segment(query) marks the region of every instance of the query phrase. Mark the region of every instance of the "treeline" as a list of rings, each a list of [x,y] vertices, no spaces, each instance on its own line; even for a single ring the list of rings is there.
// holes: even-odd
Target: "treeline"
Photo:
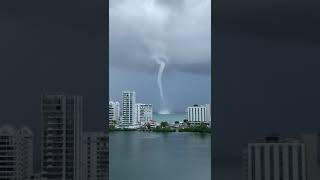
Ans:
[[[204,124],[200,124],[202,125],[192,126],[191,126],[179,129],[178,131],[181,132],[194,132],[207,133],[211,133],[211,128],[208,127]]]

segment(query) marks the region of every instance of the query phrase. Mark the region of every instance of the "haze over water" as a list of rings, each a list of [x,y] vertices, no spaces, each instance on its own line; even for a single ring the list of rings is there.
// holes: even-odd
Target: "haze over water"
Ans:
[[[170,123],[174,123],[176,121],[182,122],[186,117],[186,114],[184,113],[173,113],[171,114],[153,114],[153,119],[160,123],[160,122],[165,121]]]

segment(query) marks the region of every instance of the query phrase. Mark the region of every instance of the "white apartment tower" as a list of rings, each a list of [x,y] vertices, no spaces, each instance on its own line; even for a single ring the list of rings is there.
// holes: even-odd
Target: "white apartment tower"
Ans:
[[[82,153],[83,151],[82,159],[83,157],[82,164],[82,180],[107,180],[108,178],[108,137],[106,133],[102,132],[86,132],[83,136],[82,144],[83,148]]]
[[[41,122],[42,120],[41,129],[42,134],[41,149],[41,163],[42,177],[47,180],[80,180],[80,164],[81,146],[82,124],[82,97],[75,95],[43,95],[41,98]]]
[[[29,128],[25,127],[18,129],[8,126],[4,126],[0,128],[0,179],[17,180],[31,180],[33,173],[33,134]]]
[[[115,124],[119,123],[120,119],[120,103],[118,102],[109,101],[109,124]]]
[[[136,93],[133,91],[123,91],[122,94],[122,117],[121,122],[122,126],[127,127],[132,125],[136,125],[137,124],[136,119],[136,105],[135,107],[136,101]]]
[[[305,148],[305,145],[300,140],[292,139],[282,140],[280,141],[278,137],[266,137],[264,141],[255,143],[249,143],[244,151],[243,158],[244,176],[244,180],[306,180]]]
[[[191,107],[187,107],[187,112],[186,117],[187,115],[187,120],[192,124],[196,124],[207,123],[211,120],[208,118],[211,118],[208,113],[210,110],[206,104],[206,106],[200,105],[202,106],[196,105],[195,105]]]
[[[149,121],[152,120],[153,109],[152,108],[152,104],[147,104],[137,103],[136,106],[136,113],[137,123],[140,124],[144,124],[144,123]]]

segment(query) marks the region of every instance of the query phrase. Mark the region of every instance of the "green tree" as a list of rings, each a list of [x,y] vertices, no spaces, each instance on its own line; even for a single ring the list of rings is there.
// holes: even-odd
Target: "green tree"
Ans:
[[[167,127],[168,126],[168,122],[161,122],[160,125],[162,127]]]

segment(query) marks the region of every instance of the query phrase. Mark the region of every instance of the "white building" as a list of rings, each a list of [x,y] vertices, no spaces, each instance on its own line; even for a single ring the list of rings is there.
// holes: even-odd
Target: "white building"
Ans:
[[[18,129],[8,126],[4,126],[0,128],[0,179],[17,180],[31,180],[33,173],[33,134],[29,128],[25,127]]]
[[[106,133],[102,132],[86,132],[83,136],[82,144],[83,148],[82,153],[83,153],[82,158],[83,158],[82,163],[82,180],[107,180],[108,178],[108,136]]]
[[[121,125],[125,127],[137,125],[136,110],[135,111],[136,107],[135,105],[136,103],[136,93],[133,91],[123,91],[122,94],[122,112]]]
[[[82,124],[82,97],[74,95],[43,95],[41,98],[41,129],[42,135],[41,140],[41,164],[42,176],[48,180],[70,180],[68,179],[76,180],[80,180],[80,164],[81,146]]]
[[[243,156],[244,178],[246,180],[306,180],[305,147],[304,143],[299,140],[295,139],[279,140],[279,137],[266,137],[264,141],[255,143],[249,143],[245,149]]]
[[[187,107],[187,114],[186,114],[188,122],[190,122],[192,124],[198,124],[205,123],[209,123],[210,119],[210,115],[208,112],[209,109],[210,111],[210,106],[208,110],[208,105],[202,106],[204,105],[198,106],[199,105],[195,105],[191,107]]]
[[[210,123],[211,123],[211,105],[209,104],[204,105],[206,106],[206,121]]]
[[[136,111],[137,123],[139,124],[143,124],[151,120],[152,120],[153,116],[151,115],[153,115],[153,111],[152,104],[147,104],[137,103],[136,106]]]
[[[119,124],[120,122],[120,104],[119,102],[109,101],[109,125]]]

